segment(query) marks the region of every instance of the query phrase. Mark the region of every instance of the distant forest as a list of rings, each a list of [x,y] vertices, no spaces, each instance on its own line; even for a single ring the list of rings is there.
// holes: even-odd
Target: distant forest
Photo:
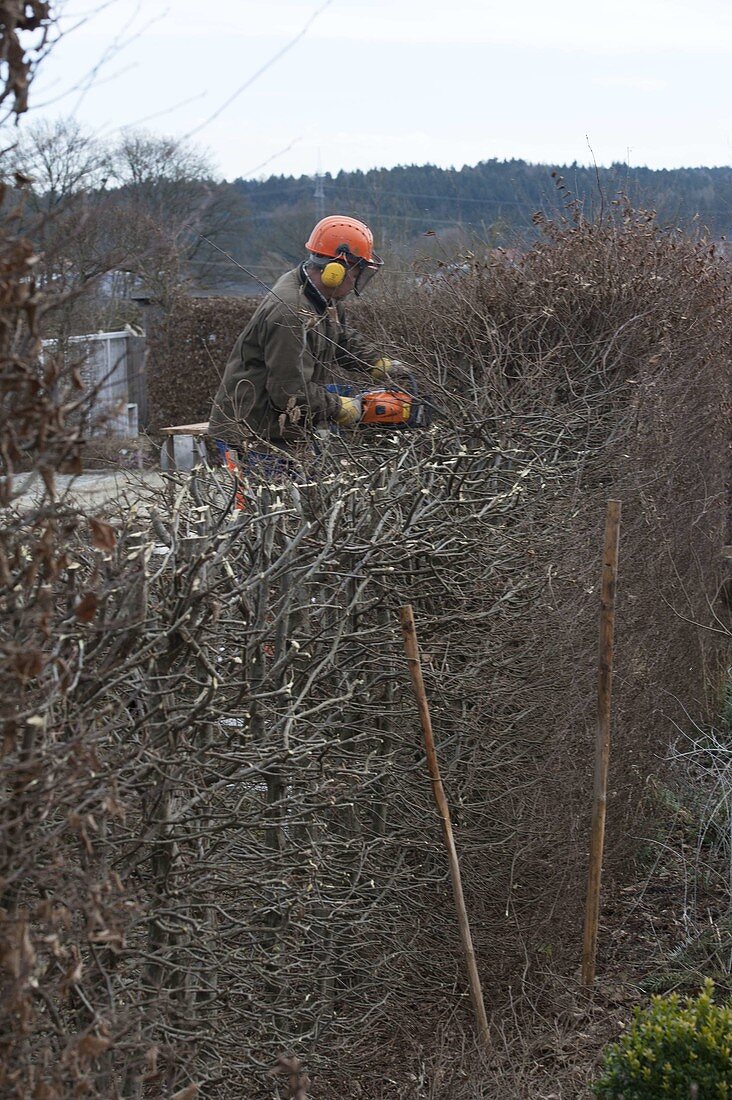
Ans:
[[[429,165],[326,174],[320,177],[273,177],[260,181],[238,179],[229,184],[242,204],[243,232],[229,245],[239,260],[256,265],[259,271],[299,259],[304,235],[319,214],[337,212],[357,216],[370,223],[380,247],[388,255],[412,259],[416,253],[435,254],[437,245],[457,248],[478,240],[495,245],[513,245],[533,235],[532,217],[538,210],[550,215],[559,211],[571,195],[580,201],[588,216],[624,194],[635,207],[655,210],[662,223],[705,232],[715,238],[726,237],[732,229],[732,167],[659,170],[615,164],[608,168],[536,165],[520,160],[490,160],[471,167],[444,169]],[[552,173],[564,180],[561,189]]]

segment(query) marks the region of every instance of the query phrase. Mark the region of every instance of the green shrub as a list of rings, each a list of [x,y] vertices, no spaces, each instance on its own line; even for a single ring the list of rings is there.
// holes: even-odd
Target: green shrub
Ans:
[[[606,1051],[603,1064],[603,1074],[593,1088],[598,1097],[628,1100],[651,1100],[658,1097],[669,1097],[688,1100],[695,1084],[700,1100],[732,1097],[732,1005],[715,1005],[713,1001],[714,983],[707,978],[700,996],[687,998],[682,1002],[677,994],[653,998],[649,1007],[643,1010],[637,1009],[632,1024],[620,1040]]]

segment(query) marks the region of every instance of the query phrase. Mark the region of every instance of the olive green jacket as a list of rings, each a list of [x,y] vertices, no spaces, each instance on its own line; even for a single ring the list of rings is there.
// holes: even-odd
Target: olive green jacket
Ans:
[[[352,381],[357,390],[367,388],[369,381],[368,370],[382,354],[361,338],[347,331],[345,313],[342,304],[329,305],[305,276],[301,266],[282,276],[259,305],[249,323],[234,345],[215,399],[209,423],[209,434],[234,446],[265,442],[287,448],[307,438],[311,430],[331,420],[338,408],[338,398],[323,387],[334,380],[335,368],[357,371],[359,376]]]

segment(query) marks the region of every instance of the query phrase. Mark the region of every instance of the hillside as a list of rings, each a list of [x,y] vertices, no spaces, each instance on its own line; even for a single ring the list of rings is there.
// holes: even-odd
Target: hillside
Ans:
[[[444,169],[430,165],[397,167],[321,176],[322,197],[315,197],[319,182],[309,176],[291,177],[275,176],[259,181],[236,179],[230,186],[247,210],[244,238],[232,242],[237,259],[258,263],[276,253],[289,261],[298,258],[301,235],[319,213],[337,210],[366,219],[386,249],[407,255],[425,248],[425,233],[450,241],[477,238],[501,245],[532,233],[532,217],[536,211],[556,212],[571,194],[579,199],[588,215],[611,203],[620,194],[626,194],[636,208],[655,209],[662,223],[701,228],[715,238],[726,236],[732,227],[732,167],[655,170],[618,163],[606,168],[534,164],[515,159],[506,161],[491,160],[458,169]],[[559,190],[556,177],[562,177],[566,190]]]

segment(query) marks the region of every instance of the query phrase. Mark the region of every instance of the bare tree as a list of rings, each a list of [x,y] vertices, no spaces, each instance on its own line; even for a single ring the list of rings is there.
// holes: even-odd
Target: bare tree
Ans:
[[[240,211],[228,190],[214,181],[212,164],[204,154],[174,139],[139,133],[126,134],[114,147],[100,141],[74,120],[32,124],[5,153],[5,178],[30,181],[23,194],[25,232],[36,242],[40,257],[38,279],[65,296],[65,310],[55,312],[53,334],[61,337],[103,326],[108,319],[132,311],[125,301],[130,292],[142,284],[146,292],[162,303],[169,302],[179,289],[193,280],[205,280],[211,260],[201,257],[202,237],[219,237],[236,225]]]
[[[148,290],[162,302],[169,302],[177,288],[189,282],[207,282],[220,259],[204,242],[203,237],[220,241],[242,226],[243,207],[233,190],[217,181],[213,164],[208,155],[182,140],[137,131],[125,133],[112,151],[113,171],[117,189],[115,197],[121,216],[122,232],[133,235],[141,262],[133,269],[143,279]]]
[[[209,155],[184,140],[154,134],[147,131],[126,131],[112,149],[115,182],[122,186],[133,186],[141,190],[146,187],[151,191],[164,191],[167,198],[175,200],[175,185],[186,183],[214,182],[216,177],[215,167]]]
[[[36,122],[21,132],[16,146],[7,155],[8,168],[30,179],[33,185],[32,195],[39,209],[48,211],[85,192],[94,192],[106,184],[112,169],[111,159],[105,146],[73,118],[63,118],[53,121]]]

